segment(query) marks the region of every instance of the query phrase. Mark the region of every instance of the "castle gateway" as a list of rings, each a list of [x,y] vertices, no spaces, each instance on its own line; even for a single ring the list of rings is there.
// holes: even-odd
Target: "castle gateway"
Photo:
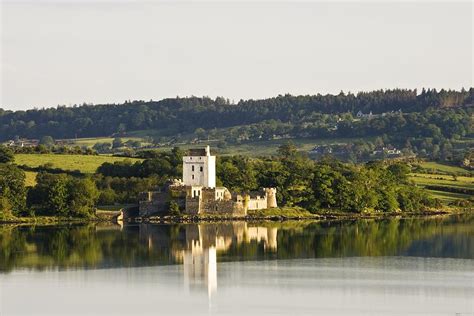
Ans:
[[[156,191],[142,192],[139,197],[139,216],[162,215],[169,214],[169,205],[173,201],[178,205],[182,213],[187,215],[208,214],[230,215],[235,216],[242,216],[246,215],[248,210],[264,209],[277,207],[275,188],[263,188],[256,192],[240,193],[235,193],[231,192],[225,187],[216,187],[216,157],[211,155],[209,146],[202,148],[189,150],[188,155],[183,157],[183,180],[176,180],[170,181],[163,187]]]

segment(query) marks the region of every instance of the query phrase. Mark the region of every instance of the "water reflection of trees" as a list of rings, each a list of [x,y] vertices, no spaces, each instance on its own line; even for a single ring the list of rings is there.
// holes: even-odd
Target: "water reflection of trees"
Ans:
[[[281,259],[324,257],[404,255],[461,258],[474,258],[474,221],[472,216],[453,216],[444,218],[414,219],[361,220],[348,222],[308,222],[262,223],[258,224],[244,223],[169,225],[132,225],[121,228],[117,226],[77,225],[51,226],[0,226],[0,271],[9,271],[16,268],[43,269],[85,267],[83,268],[125,267],[183,263],[188,254],[203,252],[207,249],[214,249],[218,261]]]

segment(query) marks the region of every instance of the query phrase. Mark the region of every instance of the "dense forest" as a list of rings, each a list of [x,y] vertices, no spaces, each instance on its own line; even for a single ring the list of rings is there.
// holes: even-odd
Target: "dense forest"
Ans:
[[[193,133],[198,129],[208,130],[259,124],[269,124],[271,128],[284,129],[278,133],[286,132],[303,136],[333,136],[338,137],[374,135],[396,132],[402,129],[419,133],[431,134],[439,132],[448,137],[454,134],[461,136],[467,132],[465,122],[459,123],[469,117],[468,109],[474,102],[474,87],[468,90],[454,91],[423,89],[419,94],[417,90],[406,90],[398,89],[356,93],[341,93],[337,95],[315,95],[297,96],[287,95],[261,100],[242,100],[236,103],[220,97],[213,99],[205,97],[195,97],[166,99],[159,101],[135,101],[122,104],[59,106],[57,108],[35,109],[24,111],[7,111],[0,109],[0,141],[17,137],[36,138],[46,135],[59,139],[65,138],[106,136],[139,130],[155,130],[160,135],[173,135],[185,133]],[[368,123],[353,123],[347,116],[355,117],[359,111],[373,114],[375,119]],[[337,129],[332,128],[337,121],[342,122]],[[406,117],[401,113],[414,114]],[[397,113],[401,115],[384,115]]]

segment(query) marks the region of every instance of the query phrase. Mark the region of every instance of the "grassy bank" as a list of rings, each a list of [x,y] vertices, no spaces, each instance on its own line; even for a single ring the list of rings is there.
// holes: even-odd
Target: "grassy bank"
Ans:
[[[82,223],[105,222],[115,222],[115,218],[119,213],[119,211],[115,209],[105,210],[98,210],[97,211],[94,217],[86,218],[71,217],[53,216],[42,216],[20,217],[11,216],[0,218],[0,224],[21,224],[44,225],[50,225],[68,223]]]
[[[304,209],[297,207],[284,207],[282,208],[277,208],[261,210],[256,210],[248,211],[248,215],[242,216],[214,215],[180,216],[154,216],[147,218],[137,218],[137,222],[164,223],[182,223],[205,222],[234,221],[276,221],[299,220],[345,220],[372,219],[396,217],[430,216],[455,214],[468,212],[468,210],[453,207],[440,210],[431,210],[416,212],[383,212],[361,213],[346,213],[333,210],[324,211],[316,213],[312,213]]]
[[[214,215],[197,215],[191,216],[187,215],[177,216],[154,216],[143,218],[133,218],[126,220],[126,222],[139,223],[187,223],[210,222],[237,221],[281,221],[294,220],[301,221],[332,220],[380,219],[394,217],[411,217],[448,215],[465,213],[469,213],[473,211],[472,209],[465,209],[457,207],[448,207],[441,210],[432,210],[416,212],[383,212],[361,213],[347,213],[331,210],[313,213],[298,207],[283,207],[263,210],[250,210],[246,216]],[[117,209],[104,210],[97,210],[96,216],[91,218],[70,218],[54,216],[18,217],[13,217],[6,219],[0,219],[0,224],[46,225],[103,222],[116,222],[116,217],[119,213]]]

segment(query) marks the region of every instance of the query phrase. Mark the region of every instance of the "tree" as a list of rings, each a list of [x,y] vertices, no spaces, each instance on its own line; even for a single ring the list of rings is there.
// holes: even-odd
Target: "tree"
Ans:
[[[51,174],[44,172],[39,172],[36,178],[37,185],[28,192],[28,206],[29,206],[37,210],[41,213],[47,215],[55,215],[66,216],[68,213],[68,186],[67,188],[68,180],[68,176],[64,174]]]
[[[16,215],[22,214],[26,208],[26,199],[25,176],[23,171],[14,165],[10,164],[0,164],[0,213],[7,215],[11,214]]]
[[[71,178],[67,184],[68,198],[68,207],[69,215],[76,217],[91,217],[96,212],[94,207],[97,201],[99,196],[99,192],[94,182],[89,178],[83,179],[75,178]]]
[[[387,169],[395,179],[394,180],[400,183],[406,183],[408,180],[408,176],[410,172],[410,169],[408,165],[403,163],[396,163],[391,165],[390,165]]]
[[[288,158],[292,157],[297,153],[297,149],[293,142],[290,141],[286,143],[281,145],[280,145],[277,151],[280,156],[284,158]]]
[[[0,163],[6,163],[13,162],[14,158],[14,155],[12,150],[6,146],[0,145]]]
[[[121,138],[114,138],[112,145],[112,148],[119,148],[124,146],[124,144]]]
[[[48,147],[52,147],[54,144],[54,139],[50,136],[45,136],[41,137],[39,144]]]
[[[206,136],[206,131],[202,128],[197,128],[194,132],[194,133],[198,139],[204,139]]]
[[[92,148],[98,152],[101,153],[105,153],[109,152],[111,148],[111,144],[106,142],[98,142],[100,143],[95,143]]]
[[[37,184],[28,192],[28,205],[37,210],[40,214],[60,216],[87,217],[94,215],[95,205],[99,197],[99,192],[94,181],[89,178],[84,179],[71,177],[64,174],[51,174],[44,172],[40,172],[36,177]]]

